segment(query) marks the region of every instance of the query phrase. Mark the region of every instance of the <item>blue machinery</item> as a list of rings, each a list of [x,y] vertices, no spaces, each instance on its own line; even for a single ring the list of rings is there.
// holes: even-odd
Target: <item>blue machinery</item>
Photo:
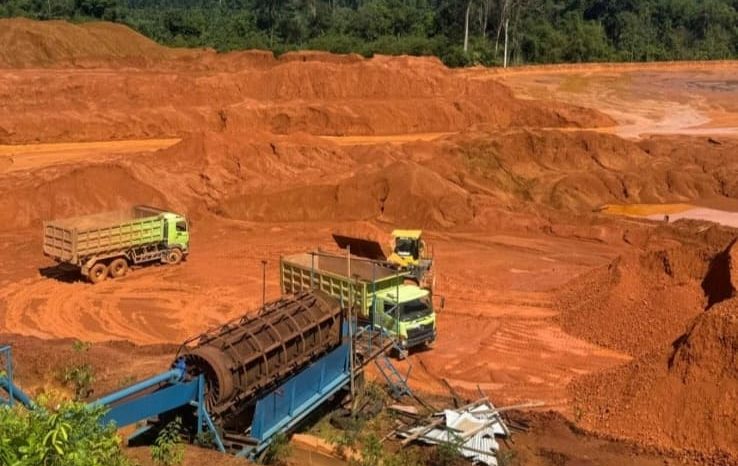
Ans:
[[[405,380],[384,355],[395,341],[375,325],[357,328],[355,321],[345,322],[339,301],[319,291],[294,294],[264,306],[256,316],[243,316],[184,344],[173,367],[164,372],[96,400],[91,404],[108,408],[102,422],[113,422],[119,427],[144,423],[128,440],[136,442],[144,441],[177,416],[181,418],[184,432],[192,439],[201,439],[201,434],[207,434],[215,447],[222,452],[253,458],[263,453],[278,433],[289,431],[340,391],[353,386],[352,381],[370,362],[375,361],[395,395],[409,394]],[[32,409],[33,403],[13,382],[12,352],[9,346],[0,346],[0,361],[5,365],[0,376],[0,404],[20,403]]]
[[[5,405],[13,406],[17,401],[27,407],[32,407],[32,403],[23,391],[14,385],[13,380],[12,350],[10,346],[0,345],[0,406]],[[6,392],[4,396],[2,392]]]
[[[91,403],[110,407],[103,422],[113,422],[120,427],[158,418],[161,420],[185,413],[185,419],[192,419],[194,424],[187,427],[195,434],[209,433],[214,446],[222,452],[253,458],[264,452],[277,434],[293,429],[306,417],[341,390],[348,387],[351,379],[350,356],[351,346],[347,340],[277,386],[256,399],[249,427],[239,432],[229,431],[216,423],[206,408],[205,395],[206,380],[202,374],[188,379],[184,360],[178,360],[174,368],[99,399]],[[32,409],[32,402],[12,381],[12,354],[9,346],[1,346],[0,358],[5,365],[4,374],[0,379],[0,404],[12,404],[17,401]],[[371,331],[358,332],[354,340],[356,351],[362,351],[362,342],[369,342],[372,352],[363,356],[362,361],[354,370],[361,371],[366,364],[388,349],[387,344],[371,346]],[[147,425],[136,431],[129,440],[134,440],[145,434],[152,425]]]

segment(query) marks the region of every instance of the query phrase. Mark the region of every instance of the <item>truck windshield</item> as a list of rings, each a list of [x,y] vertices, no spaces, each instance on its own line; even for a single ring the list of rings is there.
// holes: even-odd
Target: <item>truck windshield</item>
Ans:
[[[410,301],[402,304],[401,307],[402,311],[401,316],[401,321],[412,321],[429,315],[433,312],[430,303],[430,299],[426,297]]]
[[[179,232],[187,232],[187,223],[183,221],[180,221],[176,223],[176,231]]]
[[[417,242],[410,238],[397,238],[395,245],[395,253],[401,256],[411,256],[417,258],[418,254],[417,247]]]

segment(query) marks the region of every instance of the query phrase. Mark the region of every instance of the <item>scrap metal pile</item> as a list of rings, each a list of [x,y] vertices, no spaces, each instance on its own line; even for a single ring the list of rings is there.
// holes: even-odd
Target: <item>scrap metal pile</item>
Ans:
[[[412,421],[395,430],[394,435],[402,439],[403,446],[415,441],[432,445],[451,445],[456,448],[460,455],[474,463],[497,466],[497,454],[500,447],[496,439],[510,437],[511,433],[497,408],[486,397],[475,402],[456,409],[446,409],[429,417],[421,418],[415,415],[416,411],[409,407],[395,406],[390,408]]]

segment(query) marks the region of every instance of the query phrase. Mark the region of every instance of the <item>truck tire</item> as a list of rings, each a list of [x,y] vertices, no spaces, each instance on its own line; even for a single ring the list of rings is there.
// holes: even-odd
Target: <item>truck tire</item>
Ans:
[[[93,283],[98,283],[103,281],[107,278],[109,271],[108,266],[101,262],[97,262],[89,269],[88,278]]]
[[[172,249],[167,252],[166,257],[166,262],[169,264],[174,265],[178,264],[182,261],[183,255],[180,249]]]
[[[128,264],[126,259],[122,258],[117,258],[111,262],[109,267],[109,271],[111,278],[120,278],[126,275],[128,271]]]

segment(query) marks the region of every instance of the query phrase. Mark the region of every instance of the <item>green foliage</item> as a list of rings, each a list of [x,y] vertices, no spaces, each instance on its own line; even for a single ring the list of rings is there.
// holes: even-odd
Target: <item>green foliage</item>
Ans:
[[[87,363],[82,363],[67,367],[64,371],[62,377],[62,381],[66,384],[70,385],[74,388],[75,394],[75,399],[78,401],[87,398],[92,392],[92,385],[95,380],[95,372],[93,367]]]
[[[37,400],[38,408],[31,411],[18,407],[14,408],[0,408],[0,464],[15,466],[126,466],[130,464],[121,451],[119,438],[113,425],[104,426],[99,422],[104,413],[104,407],[92,407],[76,402],[65,402],[55,409],[46,408],[43,400]]]
[[[86,342],[79,340],[75,340],[72,345],[72,349],[76,352],[79,353],[84,353],[88,352],[92,345],[90,342]]]
[[[354,449],[358,443],[359,439],[359,430],[349,429],[351,430],[345,430],[343,433],[333,440],[335,447],[335,452],[340,458],[347,459],[350,457],[349,451]]]
[[[379,440],[375,435],[370,433],[363,441],[363,447],[361,451],[360,460],[353,460],[349,461],[349,466],[374,466],[383,464],[384,454],[383,448]]]
[[[159,433],[154,443],[151,447],[151,457],[155,465],[166,466],[173,466],[182,464],[184,457],[184,446],[181,439],[180,433],[182,426],[180,417],[176,419],[165,426]]]
[[[215,444],[215,438],[214,434],[210,431],[205,431],[196,435],[195,442],[198,446],[205,448],[213,448]]]
[[[269,465],[287,465],[286,461],[292,452],[290,443],[289,442],[289,437],[283,433],[279,433],[269,445],[264,455],[263,463]]]
[[[72,350],[80,356],[74,356],[73,360],[64,368],[59,376],[61,382],[73,388],[75,392],[75,399],[78,401],[87,398],[92,392],[92,386],[95,381],[95,372],[94,367],[86,361],[85,355],[91,347],[91,343],[79,340],[75,340],[72,345]]]
[[[253,48],[267,48],[277,52],[307,48],[342,53],[358,53],[365,56],[380,54],[435,55],[451,66],[500,65],[503,61],[505,19],[509,21],[508,59],[512,64],[606,61],[641,61],[683,59],[712,59],[735,58],[738,53],[738,4],[733,0],[646,0],[640,1],[582,0],[523,0],[512,2],[485,0],[284,0],[219,0],[211,2],[200,0],[0,0],[0,17],[25,16],[40,19],[103,19],[125,23],[157,41],[169,45],[194,47],[207,46],[222,51]],[[469,47],[463,49],[467,6],[469,10]]]

